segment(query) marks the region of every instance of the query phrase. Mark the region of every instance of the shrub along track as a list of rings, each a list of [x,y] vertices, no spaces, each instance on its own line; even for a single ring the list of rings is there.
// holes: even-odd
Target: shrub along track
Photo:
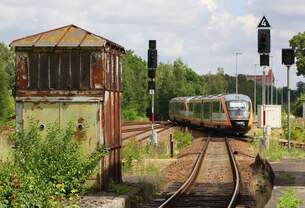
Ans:
[[[140,207],[148,208],[157,207],[162,208],[176,207],[174,208],[185,207],[193,208],[198,207],[235,207],[239,191],[239,186],[240,182],[238,168],[233,154],[229,144],[226,138],[213,137],[212,139],[208,138],[204,144],[197,158],[192,171],[187,180],[179,187],[171,187],[173,190],[163,195],[158,199],[156,199],[149,204]]]

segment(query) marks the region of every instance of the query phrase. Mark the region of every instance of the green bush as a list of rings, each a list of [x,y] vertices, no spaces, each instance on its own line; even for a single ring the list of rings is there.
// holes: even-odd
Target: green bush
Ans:
[[[15,163],[0,163],[0,207],[56,207],[57,201],[67,196],[77,195],[85,190],[84,185],[87,177],[92,174],[100,159],[106,152],[104,147],[97,148],[90,156],[86,157],[81,153],[80,145],[72,141],[73,129],[70,127],[65,130],[59,129],[58,125],[54,125],[48,132],[46,136],[42,137],[34,126],[30,130],[18,133],[14,137],[16,145],[15,155]]]
[[[300,119],[297,119],[293,116],[291,116],[291,124],[290,122],[291,130],[291,139],[293,140],[302,141],[300,142],[305,142],[305,135],[304,124],[304,120],[299,118]],[[283,127],[285,138],[286,140],[288,137],[288,133],[287,114],[285,113],[283,113],[282,120]]]
[[[127,143],[122,150],[122,157],[124,164],[124,168],[129,169],[133,166],[133,161],[141,161],[143,158],[143,150],[139,142],[138,142],[134,139],[133,139]]]
[[[10,100],[9,85],[9,78],[7,72],[5,71],[5,67],[1,60],[0,61],[0,121],[2,121],[6,120],[11,110]]]
[[[295,191],[294,191],[291,189],[290,189],[286,191],[283,196],[279,199],[279,204],[278,202],[277,208],[299,208],[302,203],[302,201],[301,200],[297,198]]]
[[[126,121],[148,121],[148,118],[143,115],[140,115],[136,108],[137,107],[131,106],[129,106],[123,109],[123,120]]]
[[[175,130],[174,133],[174,140],[175,140],[177,145],[177,149],[180,150],[184,148],[190,144],[191,144],[192,140],[192,135],[187,131],[183,131]]]

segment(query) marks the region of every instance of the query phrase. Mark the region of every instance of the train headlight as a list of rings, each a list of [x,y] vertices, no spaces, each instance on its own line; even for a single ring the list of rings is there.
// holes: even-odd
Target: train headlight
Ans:
[[[241,126],[245,126],[245,122],[243,121],[238,121],[237,120],[236,125]]]

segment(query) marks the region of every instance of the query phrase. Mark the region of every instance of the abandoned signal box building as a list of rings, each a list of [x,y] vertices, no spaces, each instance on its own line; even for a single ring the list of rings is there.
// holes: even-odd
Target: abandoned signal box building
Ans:
[[[121,106],[122,84],[122,57],[125,48],[100,36],[91,33],[74,25],[70,25],[59,28],[15,40],[9,45],[15,48],[16,54],[16,116],[17,128],[25,129],[34,123],[43,135],[56,122],[64,129],[71,121],[74,126],[74,140],[80,143],[83,150],[88,156],[99,144],[104,144],[109,150],[108,155],[101,159],[97,173],[90,177],[88,181],[101,187],[112,180],[119,182],[121,178],[120,150],[121,146]]]

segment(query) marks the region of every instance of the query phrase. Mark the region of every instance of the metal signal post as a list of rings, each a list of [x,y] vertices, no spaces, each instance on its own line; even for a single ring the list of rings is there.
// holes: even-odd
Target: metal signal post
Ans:
[[[286,65],[287,67],[287,83],[288,93],[287,97],[288,105],[288,125],[288,146],[289,152],[291,149],[291,128],[290,111],[290,66],[294,64],[295,60],[294,61],[295,57],[294,51],[292,48],[288,48],[286,49],[282,49],[282,64]]]
[[[268,21],[264,15],[257,27],[258,29],[258,52],[260,55],[260,64],[263,68],[263,72],[262,93],[262,98],[263,118],[263,137],[261,141],[262,145],[264,148],[268,148],[269,144],[268,138],[266,135],[267,131],[266,118],[266,111],[265,107],[266,101],[266,70],[268,65],[269,67],[269,57],[271,46],[270,48],[271,42],[271,37],[270,33],[271,27]]]
[[[154,104],[155,96],[154,98],[155,92],[155,78],[157,66],[157,55],[156,44],[156,40],[149,40],[148,59],[148,86],[149,92],[151,95],[151,123],[152,133],[150,137],[150,140],[151,144],[156,144],[157,142],[157,134],[154,129],[154,121],[155,117],[154,112]]]
[[[290,116],[290,78],[289,74],[290,76],[289,70],[290,72],[290,65],[287,65],[287,83],[288,93],[287,97],[288,96],[287,100],[288,102],[288,148],[290,151],[291,147],[291,127],[290,123],[291,125]]]

